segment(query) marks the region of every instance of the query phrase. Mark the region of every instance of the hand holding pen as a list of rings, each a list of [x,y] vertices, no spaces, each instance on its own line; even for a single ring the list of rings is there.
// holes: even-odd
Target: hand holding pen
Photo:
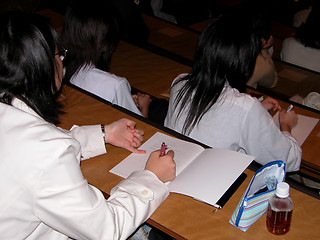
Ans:
[[[293,105],[290,105],[286,110],[282,109],[284,110],[280,111],[279,118],[280,130],[282,131],[286,131],[291,132],[292,129],[296,126],[298,119],[298,117],[294,110],[291,109],[293,109]]]
[[[176,165],[173,159],[174,155],[174,151],[170,150],[166,153],[165,153],[167,145],[163,143],[160,150],[155,151],[151,153],[149,158],[146,164],[145,169],[150,171],[154,173],[162,182],[166,182],[171,181],[175,178],[176,174]]]

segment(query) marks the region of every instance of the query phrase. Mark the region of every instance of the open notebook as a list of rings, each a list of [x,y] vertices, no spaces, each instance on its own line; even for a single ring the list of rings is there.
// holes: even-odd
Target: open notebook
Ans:
[[[253,160],[255,157],[229,150],[217,149],[206,149],[199,145],[178,139],[159,132],[157,132],[143,144],[140,148],[146,150],[147,154],[139,154],[133,153],[109,171],[126,179],[133,171],[144,169],[148,157],[151,152],[160,149],[161,142],[165,142],[169,149],[173,150],[175,153],[174,159],[176,163],[176,178],[168,184],[170,191],[190,196],[198,200],[214,206],[220,208],[218,201],[238,178]]]

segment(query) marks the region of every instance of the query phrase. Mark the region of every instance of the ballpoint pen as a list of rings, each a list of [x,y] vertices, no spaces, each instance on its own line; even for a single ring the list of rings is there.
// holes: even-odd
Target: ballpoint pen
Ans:
[[[166,152],[165,153],[167,146],[164,142],[161,144],[160,155],[160,156],[164,156]]]

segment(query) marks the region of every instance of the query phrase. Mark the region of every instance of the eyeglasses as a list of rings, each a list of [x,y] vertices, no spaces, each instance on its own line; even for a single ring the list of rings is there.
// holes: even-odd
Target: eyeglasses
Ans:
[[[62,49],[64,50],[61,50],[56,53],[55,54],[55,55],[59,55],[60,60],[63,61],[65,58],[68,50],[66,49]]]

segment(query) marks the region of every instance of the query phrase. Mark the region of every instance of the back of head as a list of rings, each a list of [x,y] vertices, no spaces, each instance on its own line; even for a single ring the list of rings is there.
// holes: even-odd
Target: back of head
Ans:
[[[249,20],[252,24],[253,30],[257,36],[257,37],[261,39],[268,40],[271,36],[271,21],[268,15],[264,13],[258,13],[256,14],[251,14]]]
[[[7,104],[11,104],[14,98],[18,98],[24,102],[46,120],[50,122],[57,122],[59,115],[58,109],[59,105],[56,101],[54,93],[58,93],[55,83],[55,75],[56,65],[54,60],[56,46],[58,48],[58,37],[56,33],[50,26],[45,19],[37,15],[12,12],[0,14],[0,84],[0,101]]]
[[[195,54],[193,73],[195,75],[200,74],[203,76],[203,80],[211,82],[209,84],[217,83],[224,84],[227,80],[231,86],[237,88],[241,91],[244,91],[245,84],[251,75],[253,71],[256,59],[261,47],[261,40],[255,35],[249,22],[235,15],[233,16],[222,16],[211,23],[207,25],[200,37]]]
[[[297,29],[296,36],[301,42],[303,44],[307,47],[315,48],[316,49],[320,49],[320,30],[319,32],[320,24],[320,2],[318,1],[314,1],[312,5],[312,9],[305,23],[302,23],[300,27]]]
[[[70,80],[73,74],[82,66],[91,64],[100,69],[106,71],[108,70],[112,55],[115,49],[119,39],[117,22],[116,22],[112,7],[107,1],[99,0],[86,1],[82,0],[72,1],[69,6],[65,15],[64,20],[62,34],[62,39],[64,47],[68,50],[68,55],[64,63],[67,69],[65,77],[66,80]]]

